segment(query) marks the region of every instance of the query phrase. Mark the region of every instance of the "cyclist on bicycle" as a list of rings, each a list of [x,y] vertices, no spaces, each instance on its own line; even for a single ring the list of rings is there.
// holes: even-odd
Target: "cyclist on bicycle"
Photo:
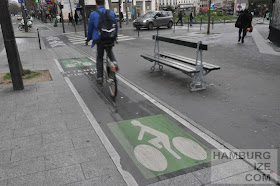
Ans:
[[[92,49],[96,43],[97,45],[97,60],[96,58],[97,64],[97,80],[96,80],[98,84],[102,84],[103,80],[103,64],[104,50],[107,49],[108,56],[110,60],[118,70],[118,66],[114,55],[112,49],[114,43],[110,44],[111,45],[106,45],[101,38],[101,34],[100,24],[105,25],[104,20],[106,21],[107,20],[108,22],[108,19],[104,18],[105,16],[109,15],[114,24],[112,25],[116,28],[114,28],[115,36],[117,36],[118,28],[116,18],[115,19],[115,14],[111,11],[110,10],[106,10],[104,6],[106,1],[102,0],[96,0],[97,10],[92,12],[90,15],[90,18],[88,26],[88,30],[87,41],[93,40],[92,41],[92,47],[91,45]],[[101,15],[102,17],[102,23],[100,23]]]

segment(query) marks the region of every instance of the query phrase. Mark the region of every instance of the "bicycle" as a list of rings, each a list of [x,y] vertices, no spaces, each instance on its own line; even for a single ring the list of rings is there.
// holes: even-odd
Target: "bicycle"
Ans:
[[[116,75],[117,68],[116,65],[109,60],[108,53],[109,48],[113,47],[111,46],[113,45],[104,45],[104,46],[106,53],[106,57],[104,61],[103,62],[103,83],[105,79],[105,81],[109,88],[109,91],[111,96],[113,100],[114,102],[115,100],[117,95],[118,89]]]
[[[162,152],[157,149],[162,149],[163,147],[174,157],[179,160],[182,159],[180,155],[173,150],[172,150],[170,141],[168,135],[164,133],[145,125],[140,122],[136,120],[132,120],[131,123],[133,126],[141,128],[138,138],[139,141],[143,140],[144,134],[147,133],[156,137],[148,141],[151,145],[141,144],[137,145],[134,149],[134,154],[138,162],[142,164],[145,167],[153,171],[163,171],[168,168],[168,163],[166,158]],[[186,156],[195,160],[203,160],[207,159],[207,152],[199,144],[192,140],[184,137],[177,136],[172,139],[172,143],[175,148],[182,154]]]

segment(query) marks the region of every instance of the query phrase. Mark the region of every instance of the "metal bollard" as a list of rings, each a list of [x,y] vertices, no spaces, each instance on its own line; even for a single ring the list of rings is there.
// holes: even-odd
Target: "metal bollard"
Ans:
[[[190,17],[188,17],[188,30],[189,32],[190,21]]]
[[[174,25],[173,33],[175,33],[175,19],[173,17],[173,27]]]
[[[214,17],[212,17],[212,29],[214,29]]]
[[[41,44],[39,32],[39,29],[37,27],[38,38],[39,46],[39,47],[41,51]]]
[[[200,29],[201,31],[202,23],[202,18],[201,16],[200,23]]]

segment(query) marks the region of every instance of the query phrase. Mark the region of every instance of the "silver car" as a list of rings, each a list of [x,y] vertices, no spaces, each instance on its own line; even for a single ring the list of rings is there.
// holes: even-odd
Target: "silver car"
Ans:
[[[133,21],[133,26],[137,28],[145,27],[151,30],[154,27],[166,26],[170,29],[173,25],[173,16],[171,11],[151,11]]]

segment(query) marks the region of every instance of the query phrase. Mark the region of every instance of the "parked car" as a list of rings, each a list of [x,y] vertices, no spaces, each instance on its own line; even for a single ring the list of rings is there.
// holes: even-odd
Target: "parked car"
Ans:
[[[154,27],[166,26],[170,29],[173,25],[173,16],[171,11],[151,11],[133,21],[133,26],[137,28],[140,28],[145,27],[151,30]]]
[[[17,20],[22,20],[23,19],[22,15],[18,14],[16,16]]]

